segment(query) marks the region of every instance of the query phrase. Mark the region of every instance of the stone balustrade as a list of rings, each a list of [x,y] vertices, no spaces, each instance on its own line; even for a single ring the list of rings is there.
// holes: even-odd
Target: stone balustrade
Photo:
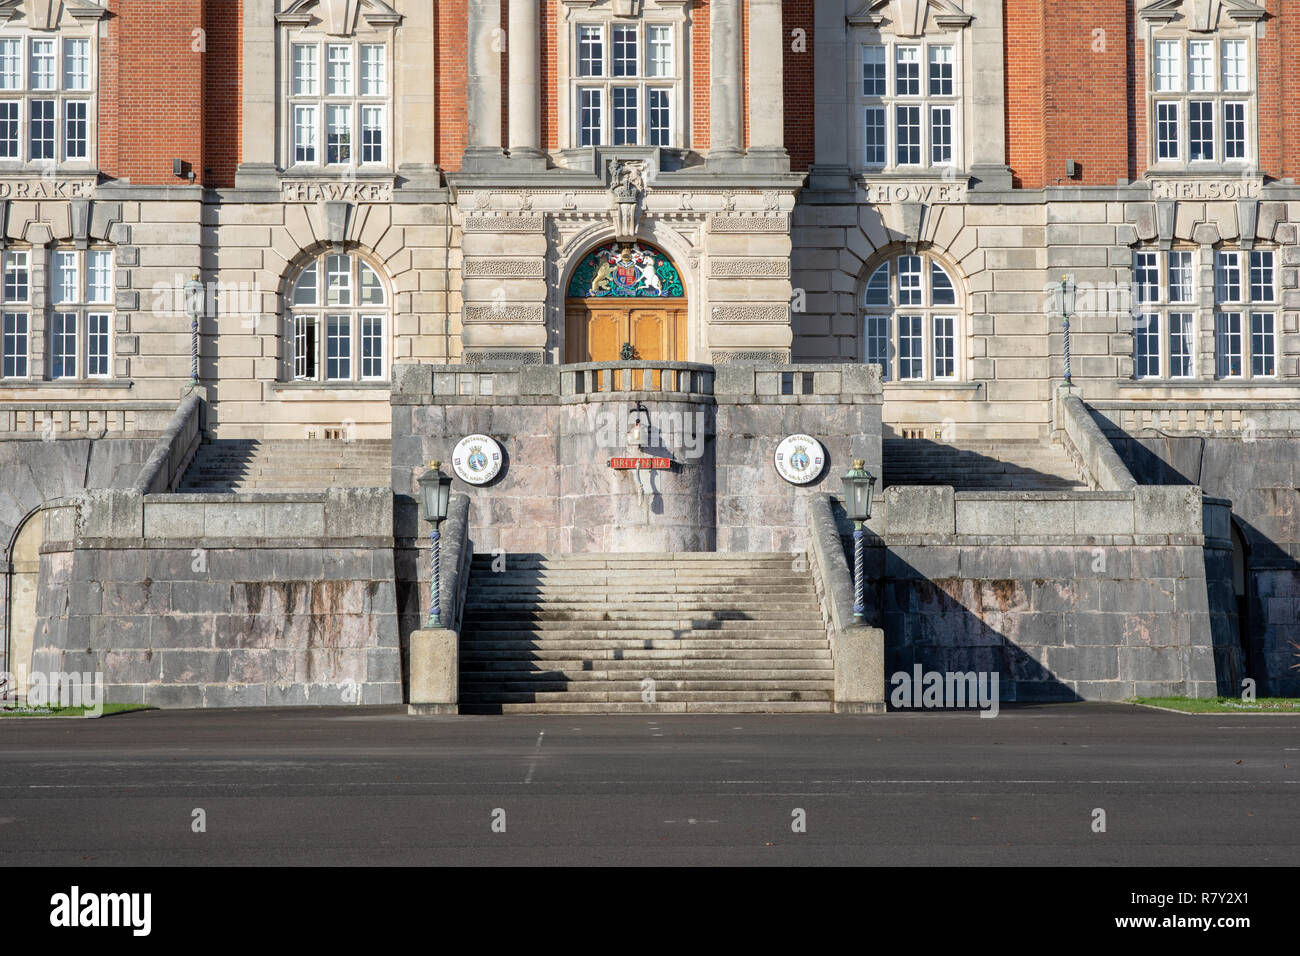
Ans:
[[[132,402],[103,401],[53,402],[7,401],[0,405],[0,437],[10,438],[27,436],[48,437],[103,437],[107,435],[138,435],[142,433],[161,433],[167,426],[176,406],[166,401]]]
[[[1101,418],[1101,426],[1109,436],[1138,435],[1144,432],[1158,432],[1166,434],[1230,437],[1248,434],[1300,434],[1300,406],[1293,402],[1224,401],[1168,399],[1158,403],[1114,400],[1090,401],[1089,405]]]

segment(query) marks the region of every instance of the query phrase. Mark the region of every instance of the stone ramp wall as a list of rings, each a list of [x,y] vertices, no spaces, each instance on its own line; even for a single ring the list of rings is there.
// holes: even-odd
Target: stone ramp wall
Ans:
[[[1233,599],[1227,502],[1204,498],[1195,487],[1143,487],[1127,492],[954,493],[951,488],[897,486],[885,490],[882,512],[873,519],[878,606],[871,609],[886,632],[886,675],[921,664],[924,670],[997,672],[1004,700],[1119,700],[1141,695],[1234,693],[1241,675]]]
[[[391,494],[384,489],[334,489],[321,494],[245,495],[145,495],[124,491],[94,492],[47,506],[33,668],[43,671],[103,671],[109,700],[172,707],[401,703],[404,687],[394,579]]]
[[[1161,410],[1141,410],[1114,403],[1100,403],[1096,413],[1112,442],[1140,483],[1196,484],[1208,494],[1231,500],[1231,520],[1244,545],[1244,578],[1247,618],[1248,673],[1257,681],[1257,692],[1281,696],[1300,696],[1300,634],[1300,487],[1300,407],[1294,403],[1199,403],[1186,403]]]

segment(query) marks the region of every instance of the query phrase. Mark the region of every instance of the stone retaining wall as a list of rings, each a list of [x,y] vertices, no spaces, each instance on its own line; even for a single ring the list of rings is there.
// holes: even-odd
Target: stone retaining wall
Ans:
[[[1241,672],[1233,601],[1227,502],[1203,498],[1198,487],[1139,487],[1128,493],[1095,492],[954,493],[950,487],[891,487],[885,491],[883,512],[874,523],[883,552],[878,615],[886,633],[886,674],[921,664],[925,670],[998,672],[1004,700],[1121,699],[1142,695],[1234,693]]]
[[[38,670],[103,671],[109,700],[172,707],[399,703],[404,696],[393,564],[391,494],[381,489],[338,489],[319,494],[249,495],[143,495],[122,491],[93,492],[47,506],[33,668]]]

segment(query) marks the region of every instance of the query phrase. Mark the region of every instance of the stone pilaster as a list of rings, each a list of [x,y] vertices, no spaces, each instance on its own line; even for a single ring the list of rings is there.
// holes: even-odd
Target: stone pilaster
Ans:
[[[741,94],[742,73],[741,20],[740,0],[714,0],[710,4],[710,108],[711,128],[708,161],[710,165],[732,163],[743,156]]]
[[[278,183],[275,148],[276,136],[267,134],[276,128],[276,39],[275,3],[248,3],[243,6],[242,157],[236,172],[236,184],[240,187],[275,187]]]
[[[1003,64],[1003,0],[973,0],[969,68],[973,94],[971,98],[971,174],[977,180],[976,187],[1010,189],[1012,184],[1010,171],[1006,161],[1005,116],[1005,72]]]
[[[501,0],[468,0],[468,84],[467,95],[468,145],[464,153],[463,168],[468,169],[499,168],[504,157],[501,132],[502,114],[501,77],[501,58],[504,52],[503,35],[501,31]]]
[[[748,39],[752,67],[749,73],[749,127],[750,141],[746,164],[752,171],[781,172],[789,171],[789,157],[784,145],[783,61],[784,51],[784,32],[781,0],[749,0]]]
[[[539,9],[535,0],[509,0],[508,54],[509,58],[508,145],[513,166],[521,161],[544,168],[544,159],[541,149],[539,103]]]
[[[436,86],[433,52],[436,42],[432,4],[414,4],[405,12],[401,28],[394,32],[396,93],[400,109],[397,118],[402,122],[394,124],[397,149],[394,156],[401,161],[398,171],[407,182],[430,188],[440,186],[440,176],[436,162],[434,90]]]
[[[848,130],[852,128],[848,108],[848,37],[845,0],[816,0],[814,11],[814,76],[817,117],[815,128],[815,162],[811,172],[810,187],[816,189],[845,190],[850,189],[849,176]]]

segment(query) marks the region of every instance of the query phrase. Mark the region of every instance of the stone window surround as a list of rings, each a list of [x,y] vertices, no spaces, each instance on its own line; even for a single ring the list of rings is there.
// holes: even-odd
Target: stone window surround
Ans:
[[[1259,21],[1243,14],[1240,20],[1230,19],[1233,10],[1225,4],[1223,11],[1225,23],[1209,31],[1198,30],[1186,18],[1152,19],[1139,10],[1140,32],[1145,46],[1145,91],[1146,166],[1151,173],[1169,172],[1238,175],[1257,164],[1259,153],[1258,89],[1258,51]],[[1191,161],[1189,147],[1189,102],[1207,100],[1214,102],[1214,129],[1215,159]],[[1226,161],[1223,157],[1223,102],[1232,100],[1246,101],[1246,159]],[[1226,39],[1246,39],[1247,89],[1242,91],[1222,92],[1222,50],[1220,41]],[[1179,103],[1179,159],[1172,161],[1158,159],[1156,103],[1171,101]],[[1188,42],[1192,40],[1210,40],[1213,45],[1212,63],[1213,91],[1202,93],[1189,92]],[[1156,40],[1173,40],[1179,43],[1180,90],[1171,92],[1155,90]]]
[[[356,246],[350,245],[341,251],[328,247],[317,248],[313,253],[299,257],[286,272],[281,299],[284,304],[279,325],[282,344],[279,376],[274,384],[280,387],[305,387],[335,390],[387,387],[395,358],[395,294],[393,280],[378,257]],[[351,305],[331,307],[323,304],[325,287],[318,283],[316,306],[295,306],[293,300],[294,290],[299,279],[308,268],[320,268],[323,273],[325,257],[338,254],[346,256],[353,262],[364,262],[378,276],[385,300],[380,306],[365,306],[360,303],[359,266],[350,266],[352,301]],[[327,345],[327,315],[345,313],[352,319],[351,330],[350,377],[346,379],[326,379]],[[296,334],[296,317],[303,314],[315,316],[317,328],[317,374],[312,378],[295,378]],[[383,315],[382,372],[381,377],[362,377],[362,348],[360,319],[361,315]]]
[[[19,121],[19,156],[26,157],[30,152],[30,100],[52,99],[56,102],[55,121],[55,160],[0,159],[0,174],[37,171],[52,168],[69,173],[94,173],[98,171],[99,57],[99,16],[89,19],[81,18],[82,11],[71,11],[80,17],[72,23],[58,28],[30,29],[21,20],[0,25],[0,38],[16,38],[22,41],[23,84],[20,90],[0,90],[0,100],[17,100],[21,103]],[[30,42],[32,38],[47,38],[56,40],[55,64],[56,88],[49,91],[30,91]],[[64,91],[64,54],[62,42],[64,38],[89,40],[89,89],[84,91]],[[83,101],[87,103],[86,133],[86,159],[65,160],[66,118],[64,104],[68,101]]]
[[[391,174],[397,165],[397,124],[394,114],[394,103],[398,101],[396,86],[397,68],[395,58],[397,21],[386,15],[375,15],[373,22],[366,16],[364,7],[353,30],[346,35],[329,33],[326,23],[307,14],[289,11],[276,16],[276,79],[278,91],[275,115],[278,143],[275,153],[278,167],[296,177],[346,178],[354,174]],[[326,129],[325,107],[332,99],[325,94],[327,45],[347,43],[353,47],[353,95],[337,99],[352,105],[352,161],[346,164],[325,165]],[[294,163],[293,114],[293,45],[303,43],[317,44],[320,50],[318,62],[319,96],[302,98],[319,105],[317,153],[317,164],[298,164]],[[384,161],[378,164],[361,162],[361,106],[372,101],[360,95],[361,60],[360,47],[364,44],[382,45],[385,50],[385,94],[382,101],[385,109]]]
[[[1156,376],[1138,376],[1136,362],[1139,306],[1133,298],[1133,371],[1129,381],[1119,380],[1120,385],[1167,385],[1181,387],[1272,385],[1284,377],[1283,364],[1282,246],[1257,242],[1251,250],[1227,242],[1211,246],[1177,242],[1166,252],[1149,243],[1133,247],[1133,253],[1156,252],[1160,284],[1157,299],[1146,311],[1160,315],[1160,374]],[[1192,313],[1193,319],[1193,375],[1184,377],[1169,376],[1169,329],[1168,316],[1170,312]],[[1242,315],[1242,375],[1223,376],[1218,373],[1219,347],[1219,316],[1220,312],[1236,312]],[[1255,312],[1274,314],[1274,374],[1254,377],[1251,370],[1250,315]],[[1192,252],[1193,301],[1185,303],[1168,303],[1168,252]],[[1243,260],[1241,271],[1243,301],[1236,303],[1219,303],[1217,287],[1217,264],[1219,252],[1239,252]],[[1251,251],[1273,252],[1273,299],[1267,302],[1252,302],[1249,293]]]
[[[894,29],[882,18],[873,17],[868,24],[850,22],[850,64],[847,77],[849,102],[852,106],[851,129],[848,146],[851,169],[876,176],[893,174],[911,177],[934,170],[944,172],[969,170],[974,163],[970,138],[964,134],[971,126],[973,108],[969,91],[974,89],[971,52],[972,38],[968,23],[941,25],[928,16],[925,29],[914,37]],[[922,165],[897,167],[893,150],[894,134],[890,134],[885,167],[865,166],[865,140],[864,107],[874,104],[886,105],[886,129],[893,130],[892,108],[896,100],[922,105],[923,150]],[[926,49],[931,44],[951,44],[954,48],[954,80],[953,165],[931,166],[929,153],[929,120],[927,107],[931,101],[928,92],[928,65]],[[896,98],[893,91],[894,45],[916,45],[922,47],[920,70],[922,93],[919,97]],[[868,98],[863,95],[863,47],[883,44],[886,48],[886,70],[887,96],[882,98]]]
[[[99,384],[114,378],[114,358],[115,304],[113,300],[93,302],[88,299],[90,252],[109,252],[109,289],[115,289],[114,266],[111,247],[99,243],[84,250],[69,245],[54,245],[46,249],[47,274],[47,304],[42,322],[49,330],[45,359],[46,380],[52,383],[63,384],[90,383]],[[53,334],[55,313],[70,313],[77,314],[77,375],[53,379]],[[88,375],[86,370],[88,322],[86,317],[91,314],[107,315],[107,362],[108,372],[102,375]],[[67,303],[55,302],[54,287],[59,277],[53,265],[58,252],[76,252],[78,259],[78,296],[75,301]]]
[[[4,249],[0,256],[12,252],[28,252],[28,298],[24,301],[0,303],[0,312],[22,312],[27,314],[28,361],[26,377],[0,378],[5,383],[32,386],[70,387],[79,385],[110,386],[121,376],[115,358],[118,354],[115,343],[117,327],[115,302],[85,303],[87,257],[85,251],[114,251],[109,244],[92,242],[86,250],[64,244],[52,243],[48,245],[11,244]],[[54,312],[77,312],[79,316],[78,376],[73,378],[50,379],[52,330]],[[82,374],[84,360],[85,314],[89,312],[109,314],[108,375],[88,377]],[[80,251],[80,264],[81,302],[63,307],[54,304],[52,290],[53,275],[52,264],[55,251]],[[110,280],[116,290],[116,256],[112,256]],[[0,271],[4,260],[0,257]]]
[[[645,24],[668,24],[673,27],[674,45],[674,74],[662,81],[674,89],[672,112],[672,148],[684,150],[692,148],[691,73],[692,55],[689,4],[686,0],[645,0],[638,15],[630,17],[617,15],[611,4],[593,0],[561,0],[561,13],[556,18],[556,61],[557,149],[561,151],[581,149],[578,125],[577,89],[591,78],[579,77],[577,66],[577,32],[579,25],[605,25],[606,59],[610,59],[611,25],[625,23],[638,25],[643,59],[646,51]],[[608,87],[616,82],[616,77],[594,78],[598,84]],[[606,95],[607,126],[611,125],[612,107]],[[647,105],[640,103],[643,122]],[[645,81],[637,80],[637,85],[646,85]]]
[[[866,262],[855,285],[855,305],[858,345],[856,361],[864,362],[866,357],[866,317],[870,314],[889,316],[890,368],[883,370],[883,383],[891,388],[918,389],[970,385],[971,381],[967,365],[972,352],[969,342],[971,338],[970,299],[964,276],[954,263],[931,247],[893,244],[882,248]],[[923,305],[912,307],[892,303],[888,306],[869,306],[864,302],[867,285],[880,266],[889,263],[891,296],[896,284],[896,270],[893,264],[900,256],[919,255],[923,261],[922,273],[925,291],[930,289],[930,263],[937,263],[952,282],[956,303],[951,306],[935,306],[927,293]],[[897,316],[901,313],[921,313],[925,318],[923,333],[923,378],[901,379],[897,376],[898,348],[898,329]],[[953,377],[935,378],[933,374],[933,316],[949,314],[955,317],[953,336]]]

